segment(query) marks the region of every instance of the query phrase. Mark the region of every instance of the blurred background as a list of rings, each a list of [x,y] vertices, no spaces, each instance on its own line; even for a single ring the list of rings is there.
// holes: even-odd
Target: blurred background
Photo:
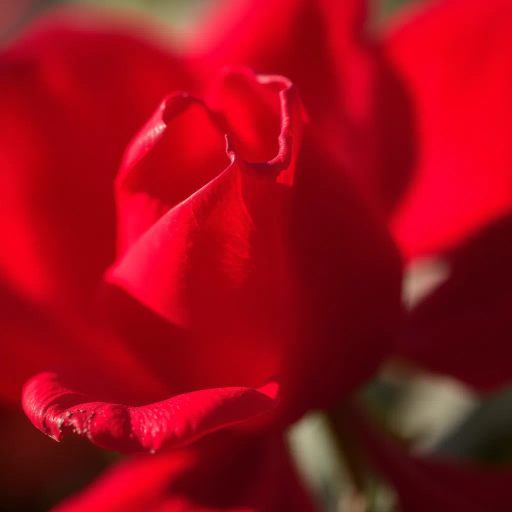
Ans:
[[[512,390],[482,399],[460,384],[451,380],[427,375],[398,363],[390,362],[375,381],[362,390],[361,395],[383,425],[407,443],[414,451],[451,454],[464,458],[501,464],[512,460]],[[3,469],[0,473],[0,509],[7,511],[44,511],[90,482],[120,456],[98,449],[81,439],[67,438],[59,445],[35,429],[24,415],[16,411],[0,409],[0,453]],[[353,475],[333,439],[326,417],[319,413],[309,415],[289,431],[288,438],[292,455],[307,486],[325,512],[391,512],[396,504],[393,490],[372,474],[365,475],[366,493],[357,495],[352,488]],[[67,4],[92,4],[123,9],[156,18],[160,23],[167,24],[176,36],[186,38],[187,31],[204,9],[214,7],[215,0],[74,0],[0,0],[0,41],[3,46],[32,20],[49,10]],[[411,307],[423,298],[446,278],[446,269],[437,261],[422,261],[410,268],[404,282],[404,300]],[[384,0],[374,14],[376,23],[385,23],[390,15],[420,0]],[[27,440],[22,444],[17,443],[20,438]]]
[[[85,5],[89,4],[122,9],[156,18],[161,22],[169,24],[172,28],[175,35],[186,34],[187,29],[204,8],[211,8],[217,0],[0,0],[0,38],[4,42],[14,35],[28,22],[50,9],[65,5]],[[376,17],[383,18],[407,4],[423,2],[429,0],[381,0]]]

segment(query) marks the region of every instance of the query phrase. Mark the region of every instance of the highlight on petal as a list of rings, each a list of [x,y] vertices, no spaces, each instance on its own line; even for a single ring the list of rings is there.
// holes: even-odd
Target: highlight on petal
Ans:
[[[289,461],[280,433],[276,432],[242,433],[221,431],[181,450],[168,451],[150,456],[146,455],[134,456],[118,464],[86,489],[55,508],[55,512],[83,512],[93,510],[97,512],[110,512],[114,511],[137,512],[143,510],[147,512],[221,512],[282,512],[286,510],[301,512],[312,512],[314,508],[297,478]]]
[[[116,197],[119,221],[118,226],[118,250],[121,254],[142,234],[170,209],[187,198],[215,177],[229,165],[229,159],[221,149],[225,145],[224,135],[215,125],[213,117],[200,100],[186,93],[176,93],[166,97],[153,116],[134,139],[127,151],[116,180]],[[201,133],[201,137],[197,137],[196,133]]]
[[[383,42],[386,56],[396,73],[401,76],[411,94],[415,117],[417,152],[413,176],[406,191],[395,207],[391,220],[392,231],[405,257],[410,258],[452,248],[474,231],[512,209],[512,155],[509,142],[512,103],[509,89],[512,73],[509,63],[512,51],[512,4],[506,0],[453,0],[433,3],[430,7],[394,26]]]
[[[510,384],[512,380],[512,325],[510,318],[512,303],[512,269],[509,256],[512,252],[512,214],[500,218],[479,231],[454,250],[442,256],[451,272],[447,280],[408,314],[395,346],[397,355],[435,372],[450,375],[463,381],[481,391],[489,391]]]
[[[93,401],[83,393],[69,389],[54,373],[42,373],[29,380],[23,389],[22,401],[25,412],[35,426],[44,433],[57,441],[70,434],[75,434],[85,437],[95,445],[108,449],[126,453],[149,451],[153,452],[165,446],[179,446],[199,438],[218,429],[238,423],[273,409],[276,405],[278,388],[277,384],[270,383],[258,389],[236,388],[209,389],[183,394],[158,403],[137,407],[121,404]]]
[[[469,464],[438,456],[413,456],[369,422],[362,412],[352,407],[344,407],[343,412],[344,419],[343,423],[347,431],[371,464],[387,479],[392,483],[399,495],[400,510],[407,512],[452,512],[457,509],[471,512],[506,512],[510,506],[510,490],[512,483],[512,471],[508,468]]]

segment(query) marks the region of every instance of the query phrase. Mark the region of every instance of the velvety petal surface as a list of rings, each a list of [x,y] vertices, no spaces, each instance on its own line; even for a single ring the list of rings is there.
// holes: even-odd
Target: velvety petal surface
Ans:
[[[185,450],[169,452],[150,456],[138,456],[123,461],[87,489],[55,508],[54,512],[75,512],[93,510],[100,512],[137,512],[141,510],[149,512],[281,512],[285,510],[312,512],[313,507],[297,479],[290,464],[281,438],[276,434],[253,435],[235,435],[231,432],[221,432],[208,437]]]
[[[71,433],[83,436],[100,447],[126,453],[148,451],[154,452],[165,446],[174,446],[184,444],[199,438],[208,433],[239,422],[274,408],[277,397],[277,384],[269,384],[260,389],[236,388],[208,389],[177,396],[165,401],[137,407],[120,404],[93,401],[83,393],[71,390],[53,373],[42,373],[30,380],[24,387],[22,399],[25,412],[37,428],[57,441]]]
[[[512,483],[512,472],[509,467],[503,468],[466,464],[453,460],[440,457],[422,457],[409,455],[405,449],[392,440],[368,421],[361,412],[352,409],[347,412],[344,424],[370,462],[394,487],[398,493],[400,509],[406,512],[429,512],[435,510],[441,512],[451,512],[455,510],[462,510],[470,512],[504,512],[510,509],[510,487]]]
[[[0,267],[14,287],[36,300],[56,305],[62,310],[89,300],[106,268],[115,258],[115,208],[112,184],[126,145],[169,91],[191,87],[191,80],[182,63],[148,37],[150,27],[100,12],[79,9],[58,11],[30,27],[3,49],[0,58],[0,85],[2,92],[0,115],[3,121],[0,130],[0,152],[2,156],[0,214],[4,220],[1,230]]]
[[[453,0],[439,2],[396,25],[384,40],[386,58],[406,84],[413,103],[417,142],[416,159],[413,175],[405,194],[397,203],[391,221],[392,230],[404,254],[411,257],[452,247],[474,231],[512,208],[512,156],[509,143],[510,122],[512,107],[509,87],[512,77],[509,64],[512,48],[512,4],[506,0]]]
[[[512,358],[512,326],[510,319],[512,304],[512,272],[510,262],[510,255],[512,251],[512,215],[506,215],[486,226],[442,258],[449,271],[449,278],[430,295],[416,306],[407,316],[396,346],[398,355],[435,372],[451,375],[482,391],[489,391],[509,384],[512,380],[511,362]]]

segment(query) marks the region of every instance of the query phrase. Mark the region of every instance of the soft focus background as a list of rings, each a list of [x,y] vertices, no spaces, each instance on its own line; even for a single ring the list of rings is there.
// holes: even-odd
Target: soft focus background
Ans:
[[[500,463],[512,460],[512,390],[482,400],[456,382],[426,375],[396,362],[391,362],[383,370],[381,376],[362,391],[362,396],[384,426],[400,437],[418,452],[441,452],[476,460]],[[0,457],[2,464],[0,471],[0,509],[7,511],[45,511],[60,500],[87,484],[120,456],[98,449],[81,439],[67,438],[59,445],[38,432],[21,413],[0,408]],[[289,431],[290,448],[305,482],[324,510],[350,512],[383,512],[395,510],[393,490],[370,474],[364,476],[367,483],[365,495],[356,495],[351,485],[354,476],[333,440],[326,417],[313,413]],[[155,17],[170,29],[178,39],[185,40],[189,28],[201,14],[204,8],[214,6],[215,0],[92,0],[86,1],[54,0],[0,0],[0,40],[3,45],[28,23],[48,10],[66,4],[93,4],[119,8]],[[404,299],[411,307],[446,278],[447,270],[439,261],[422,261],[411,267],[404,282]],[[375,13],[375,24],[385,23],[390,14],[419,0],[383,0]],[[20,437],[28,441],[20,445],[17,441]]]

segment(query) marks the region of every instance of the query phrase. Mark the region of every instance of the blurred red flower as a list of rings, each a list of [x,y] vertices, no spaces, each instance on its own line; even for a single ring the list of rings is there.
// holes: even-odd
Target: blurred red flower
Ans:
[[[23,407],[35,425],[56,440],[74,432],[103,447],[128,452],[178,447],[176,451],[127,463],[80,500],[62,507],[127,507],[150,495],[156,509],[234,510],[243,505],[259,510],[281,510],[273,483],[294,481],[288,467],[268,478],[270,462],[266,455],[283,452],[277,431],[311,408],[328,407],[363,383],[390,354],[456,377],[483,391],[508,383],[510,273],[507,256],[510,227],[509,157],[506,139],[510,2],[446,0],[393,27],[380,41],[368,36],[367,1],[228,2],[199,28],[184,59],[137,36],[135,25],[120,29],[117,20],[99,27],[95,18],[78,23],[75,15],[59,15],[27,33],[5,50],[0,58],[3,124],[0,147],[4,163],[0,208],[6,219],[0,261],[3,331],[10,357],[1,372],[3,397],[16,400],[24,381]],[[461,504],[472,510],[500,510],[510,477],[455,465],[414,459],[396,449],[354,412],[346,410],[354,436],[397,486],[404,510],[445,510]],[[451,273],[447,281],[409,313],[398,330],[401,264],[380,217],[385,215],[405,261],[431,253],[449,262]],[[212,467],[221,460],[227,476],[219,491],[195,486],[198,477],[218,485]],[[128,504],[120,491],[131,473],[145,475]],[[242,488],[240,503],[225,500],[250,479],[262,486]],[[477,499],[465,501],[459,497],[467,484],[475,488]],[[430,493],[432,479],[440,477],[447,484]],[[290,501],[301,493],[293,486],[282,495]],[[487,481],[495,485],[492,498],[486,495]],[[225,454],[225,445],[246,455]]]
[[[512,7],[509,1],[447,0],[411,12],[392,23],[382,39],[382,52],[397,76],[406,84],[415,125],[414,150],[408,186],[395,198],[390,211],[390,228],[406,261],[425,256],[437,258],[449,270],[446,280],[408,313],[395,339],[394,355],[436,373],[452,376],[483,392],[495,391],[510,384],[512,277],[510,266],[511,241],[510,148],[506,140],[511,106],[509,95]],[[346,425],[361,448],[398,491],[401,509],[405,511],[434,510],[504,511],[510,508],[510,488],[512,477],[509,466],[495,467],[437,457],[414,457],[366,422],[359,413],[345,411]],[[396,130],[393,135],[405,145],[409,136]],[[387,179],[400,181],[401,176],[389,168]],[[388,201],[387,189],[381,188],[381,205]]]

